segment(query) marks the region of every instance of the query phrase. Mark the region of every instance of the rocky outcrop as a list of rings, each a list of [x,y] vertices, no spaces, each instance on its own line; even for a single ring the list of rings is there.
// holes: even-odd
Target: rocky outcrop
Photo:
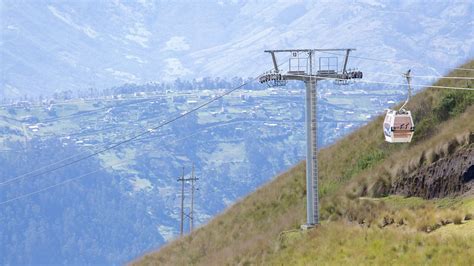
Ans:
[[[389,194],[396,194],[408,196],[415,196],[427,199],[461,195],[461,194],[474,192],[474,148],[460,150],[427,166],[421,167],[410,174],[400,178],[393,183]]]

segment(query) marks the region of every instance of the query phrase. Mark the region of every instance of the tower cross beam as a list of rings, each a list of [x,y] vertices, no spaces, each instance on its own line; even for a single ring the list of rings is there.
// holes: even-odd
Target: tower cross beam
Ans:
[[[354,48],[339,48],[335,49],[285,49],[267,50],[263,51],[269,53],[275,52],[273,53],[290,52],[321,52],[340,51],[346,51],[348,50],[353,51],[357,50]]]

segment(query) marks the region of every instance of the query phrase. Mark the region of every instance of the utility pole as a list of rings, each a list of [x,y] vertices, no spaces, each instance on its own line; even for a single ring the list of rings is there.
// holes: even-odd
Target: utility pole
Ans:
[[[270,53],[274,67],[274,71],[263,75],[259,79],[260,83],[265,83],[271,87],[285,86],[288,80],[304,81],[306,88],[306,140],[307,144],[306,163],[306,179],[307,201],[307,223],[301,226],[304,229],[309,229],[319,224],[319,199],[318,190],[317,129],[317,93],[316,86],[318,80],[332,80],[342,85],[346,85],[350,79],[357,79],[362,78],[362,72],[358,71],[347,71],[348,54],[355,49],[288,49],[284,50],[265,50],[265,52]],[[321,52],[331,54],[335,52],[345,52],[344,58],[343,67],[339,70],[338,63],[338,57],[319,57],[319,67],[316,72],[313,68],[314,57],[316,52]],[[279,53],[290,53],[288,71],[282,72],[278,64],[276,56]]]
[[[194,226],[194,199],[195,185],[195,181],[199,180],[199,178],[195,177],[194,174],[195,170],[194,169],[194,164],[193,162],[191,177],[189,178],[185,178],[184,171],[184,166],[183,168],[182,177],[177,179],[178,182],[181,182],[181,211],[180,216],[181,220],[180,225],[180,235],[182,236],[184,233],[184,218],[185,216],[189,218],[190,225],[190,231],[192,231]],[[185,182],[188,182],[186,181],[191,181],[191,203],[190,212],[189,214],[185,214],[184,210],[185,188]]]
[[[194,162],[192,166],[191,184],[191,208],[189,217],[190,219],[190,232],[194,231],[193,230],[194,220],[194,211],[193,213],[194,205],[194,192],[195,188],[194,183],[195,179],[194,174]]]
[[[184,216],[184,184],[185,180],[184,175],[184,166],[182,172],[182,177],[177,181],[181,181],[182,186],[181,193],[181,211],[180,216],[181,220],[180,225],[180,236],[184,235],[183,234]]]

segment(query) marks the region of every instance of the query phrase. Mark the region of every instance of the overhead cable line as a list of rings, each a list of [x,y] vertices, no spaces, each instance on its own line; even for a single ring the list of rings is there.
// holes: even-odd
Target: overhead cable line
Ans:
[[[398,61],[383,59],[372,58],[359,56],[351,55],[349,55],[349,57],[354,58],[366,60],[373,61],[384,62],[394,64],[401,64],[399,65],[403,64]],[[345,56],[345,55],[333,52],[325,51],[320,51],[318,52],[323,53],[340,56]]]
[[[417,78],[421,78],[440,79],[450,79],[469,80],[474,80],[474,77],[458,77],[444,76],[446,77],[440,76],[421,75],[413,75],[411,77]],[[376,72],[364,71],[364,73],[370,73],[379,75],[390,76],[400,77],[402,75],[400,74],[394,74],[390,73]]]
[[[0,182],[0,186],[8,184],[20,179],[22,179],[29,175],[52,166],[65,162],[69,160],[80,156],[81,155],[87,154],[90,152],[88,151],[84,151],[77,154],[73,155],[60,160],[47,165],[41,166],[41,167],[26,173],[20,175],[2,182]],[[120,127],[120,125],[112,125],[114,126],[107,127],[97,130],[96,129],[93,133],[95,134]],[[146,118],[142,119],[134,120],[134,122],[140,122],[148,120],[148,118]],[[66,136],[72,136],[82,134],[80,133],[69,133],[71,134],[66,134]],[[246,85],[245,83],[241,86]],[[37,175],[41,175],[43,174],[39,174]],[[150,129],[147,130],[150,131]]]
[[[152,131],[148,130],[138,134],[125,140],[119,142],[88,155],[68,163],[40,173],[29,177],[34,177],[58,170],[81,161],[92,157],[119,146],[126,143],[139,139],[143,136],[148,134]],[[249,81],[220,95],[215,97],[208,101],[190,110],[167,121],[163,122],[159,125],[150,129],[156,130],[167,125],[196,111],[237,90],[248,84],[248,83],[252,81]],[[24,198],[44,191],[70,182],[83,177],[100,171],[102,169],[99,169],[83,175],[65,180],[61,182],[33,192],[17,197],[8,200],[0,203],[2,205],[18,199]],[[452,87],[431,85],[412,85],[418,87],[425,87],[453,89],[468,90],[474,90],[474,89],[470,88]],[[362,80],[359,82],[370,83],[382,84],[397,85],[407,85],[402,83],[385,82],[373,81],[366,81]],[[29,173],[22,175],[0,183],[0,185],[11,182],[27,175]],[[179,140],[187,139],[183,138]],[[71,157],[68,158],[77,157],[75,156]],[[58,162],[52,165],[59,163]],[[63,162],[63,160],[59,162]]]
[[[76,180],[90,175],[102,171],[100,170],[111,168],[125,164],[127,162],[121,162],[116,164],[115,164],[86,173],[76,177],[70,178],[60,182],[32,192],[9,199],[0,203],[1,205],[24,198],[46,191],[53,188],[64,185]],[[220,124],[207,127],[202,130],[195,132],[194,133],[167,143],[170,144],[182,141],[201,133],[217,127],[226,126],[230,124],[240,123],[253,122],[269,122],[267,121],[238,121],[224,124]],[[147,140],[152,138],[144,139],[142,138],[137,141]],[[280,122],[294,122],[292,121],[277,121]],[[160,135],[159,137],[164,137],[166,136]]]
[[[375,61],[389,63],[393,64],[404,65],[404,64],[398,61],[394,60],[382,59],[366,57],[351,55],[349,55],[349,57],[354,58],[371,61]],[[330,54],[340,56],[345,56],[345,55],[327,51],[320,51],[318,52],[323,53]],[[474,69],[453,67],[450,69],[454,69],[468,71],[474,71]]]
[[[153,127],[149,130],[142,132],[131,137],[94,152],[90,154],[67,163],[39,173],[35,174],[29,177],[35,177],[49,173],[58,170],[100,154],[132,141],[150,133],[151,130],[155,130],[159,129],[180,119],[208,105],[229,94],[248,84],[245,83],[228,91],[184,113],[166,121],[161,123],[157,126]],[[13,181],[21,178],[16,177],[11,179],[10,179],[1,183],[2,184],[13,182]]]
[[[452,68],[455,69],[467,71],[474,71],[474,69],[464,68]]]
[[[90,175],[99,172],[104,169],[113,168],[127,163],[125,162],[121,162],[116,164],[115,164],[86,173],[76,177],[70,178],[55,184],[46,187],[32,192],[9,199],[0,203],[2,205],[40,193],[51,189],[60,186],[67,184],[71,182]],[[201,133],[217,127],[226,126],[230,124],[249,122],[255,122],[253,121],[239,121],[235,122],[230,122],[232,123],[214,125],[203,129],[187,136],[166,143],[170,144],[182,141]],[[142,138],[137,141],[141,141],[151,139],[151,137],[145,139]],[[166,136],[160,135],[159,137],[164,137]],[[267,122],[265,121],[256,121],[259,122]],[[290,121],[283,121],[286,122],[292,122]]]
[[[413,84],[410,86],[416,87],[435,88],[449,89],[458,90],[463,90],[474,91],[474,88],[457,87],[445,86],[436,85],[418,84]],[[387,82],[380,81],[364,80],[358,80],[353,82],[370,83],[378,84],[397,85],[401,85],[406,86],[406,84],[405,83]],[[333,78],[325,77],[325,79],[330,80],[342,80],[338,78]],[[295,75],[293,76],[297,76],[299,75]]]
[[[65,162],[69,160],[77,157],[83,154],[87,154],[89,152],[87,151],[86,151],[81,152],[81,153],[67,157],[63,159],[47,165],[45,165],[41,167],[26,173],[22,174],[10,179],[0,182],[0,186],[2,186],[24,178],[40,170],[45,169],[51,166],[59,164]]]
[[[105,106],[100,108],[91,110],[84,111],[68,115],[58,117],[48,118],[44,120],[41,120],[36,123],[47,123],[54,122],[65,119],[79,117],[100,112],[100,111],[116,107],[119,107],[117,106]],[[128,102],[126,102],[118,106],[124,106],[142,103],[161,98],[164,95],[159,95],[161,96],[157,96],[138,98],[134,98],[122,99],[124,100],[128,100]],[[5,117],[17,121],[21,122],[22,121],[12,118],[10,118],[6,116],[3,117]],[[96,101],[102,101],[105,99],[96,99]],[[67,104],[67,102],[66,102],[62,104]],[[36,107],[40,107],[42,106],[38,106]]]
[[[449,89],[456,90],[461,90],[474,91],[474,88],[456,87],[445,86],[433,85],[417,84],[413,84],[410,86],[416,87],[435,88]],[[403,83],[387,82],[377,81],[363,80],[359,80],[356,82],[369,83],[381,84],[394,85],[405,85],[403,86],[407,85]]]
[[[46,174],[66,167],[68,166],[98,155],[122,145],[133,141],[141,137],[151,133],[152,131],[157,130],[182,118],[187,116],[228,95],[235,91],[240,89],[245,86],[249,84],[253,81],[258,79],[260,75],[257,76],[257,77],[250,80],[211,99],[173,118],[163,122],[157,126],[151,128],[141,133],[135,135],[122,141],[113,144],[107,147],[98,150],[88,155],[79,158],[67,163],[39,173],[32,175],[28,175],[37,171],[35,170],[15,177],[2,182],[0,185],[6,184],[27,177],[27,176],[32,178]],[[43,169],[48,167],[65,161],[69,159],[77,157],[78,156],[72,156],[49,165],[41,168]],[[285,61],[278,66],[280,66],[286,63]]]
[[[175,143],[184,140],[193,136],[197,135],[215,128],[223,127],[236,124],[253,123],[257,124],[260,123],[267,123],[271,122],[276,123],[288,124],[295,123],[293,124],[301,123],[305,123],[302,121],[280,120],[241,120],[239,121],[232,121],[218,124],[202,128],[190,135],[188,135],[182,138],[169,142],[170,143]],[[145,137],[138,140],[139,141],[143,141],[157,138],[162,137],[170,136],[172,134],[169,134],[165,135],[161,135]],[[333,122],[337,122],[339,121],[335,121]]]
[[[131,98],[113,99],[102,99],[100,98],[88,100],[92,103],[92,102],[97,103],[97,101],[101,101],[99,102],[105,101],[106,103],[111,102],[122,101],[126,101],[123,103],[118,105],[106,106],[97,109],[85,111],[69,115],[53,118],[48,119],[41,121],[37,122],[40,123],[46,123],[58,121],[64,119],[75,117],[79,117],[85,115],[95,113],[103,110],[131,105],[143,103],[162,98],[166,96],[165,94],[157,95],[156,94],[149,97],[141,97],[137,98],[129,97]],[[68,102],[64,103],[65,104]]]
[[[37,194],[48,190],[56,187],[64,185],[81,178],[85,177],[103,170],[103,168],[95,170],[79,176],[67,179],[58,183],[26,194],[9,199],[0,203],[2,205]],[[175,140],[168,143],[175,143],[187,139],[196,135],[214,128],[222,126],[226,126],[230,124],[250,122],[269,122],[267,121],[235,121],[237,122],[232,122],[224,124],[220,124],[207,127],[194,133],[184,137]],[[121,163],[115,164],[104,168],[105,169],[112,168],[126,163],[121,161]],[[296,121],[272,120],[268,121],[281,122],[287,123],[290,122],[298,122]],[[138,141],[145,140],[147,139],[140,138]],[[163,138],[166,136],[157,136]],[[240,87],[245,85],[243,83]]]
[[[48,190],[56,187],[61,186],[76,180],[90,175],[99,172],[104,169],[104,168],[99,168],[99,169],[92,171],[82,175],[67,179],[58,183],[46,187],[32,192],[6,200],[2,202],[0,202],[0,206],[14,201],[34,195]],[[105,169],[110,168],[125,164],[125,162],[121,162],[121,163],[116,164],[106,167],[105,167]]]
[[[20,179],[22,179],[29,175],[39,171],[55,165],[60,164],[69,160],[89,153],[89,151],[84,151],[77,154],[73,155],[52,163],[47,165],[41,166],[41,167],[26,173],[22,174],[10,179],[0,182],[0,186],[8,184]],[[101,129],[94,131],[94,134],[112,129],[119,127],[118,125],[114,125],[114,126]],[[94,156],[100,153],[105,152],[100,149],[84,157],[90,158],[88,156],[90,155],[90,157]],[[50,171],[45,171],[45,173],[40,173],[30,176],[31,177],[35,177],[49,172]],[[143,119],[136,120],[133,122],[139,122],[147,120],[149,118],[147,118]],[[151,128],[151,131],[149,128],[146,133],[152,133],[150,132],[156,130],[155,128]],[[71,133],[66,135],[69,136],[80,134],[78,133]],[[113,146],[111,149],[115,148],[117,146],[111,145]],[[240,85],[243,86],[247,85],[247,83]],[[71,164],[75,163],[75,161],[74,160]],[[106,150],[107,147],[102,148]],[[58,167],[58,169],[62,168],[63,167]],[[77,159],[78,162],[81,159]],[[215,99],[216,100],[219,98]],[[141,134],[144,135],[146,134]]]

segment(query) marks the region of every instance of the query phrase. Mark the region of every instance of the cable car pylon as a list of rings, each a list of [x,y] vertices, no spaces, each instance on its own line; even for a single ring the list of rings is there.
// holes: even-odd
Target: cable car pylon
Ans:
[[[317,152],[318,148],[317,137],[317,91],[316,89],[318,80],[332,80],[339,84],[346,85],[350,79],[360,79],[364,76],[361,71],[353,70],[348,71],[347,66],[350,52],[356,49],[348,48],[350,49],[296,49],[274,50],[265,50],[266,53],[270,53],[274,67],[274,70],[259,77],[260,83],[266,83],[269,87],[285,86],[288,80],[304,81],[306,87],[306,141],[307,145],[306,162],[307,219],[307,223],[301,226],[302,230],[312,228],[319,224],[319,204],[318,181],[318,167]],[[338,56],[324,57],[318,57],[318,70],[314,69],[316,52],[332,52],[345,51],[343,66],[339,70]],[[277,56],[280,53],[289,53],[290,57],[287,71],[283,71],[278,67]]]

